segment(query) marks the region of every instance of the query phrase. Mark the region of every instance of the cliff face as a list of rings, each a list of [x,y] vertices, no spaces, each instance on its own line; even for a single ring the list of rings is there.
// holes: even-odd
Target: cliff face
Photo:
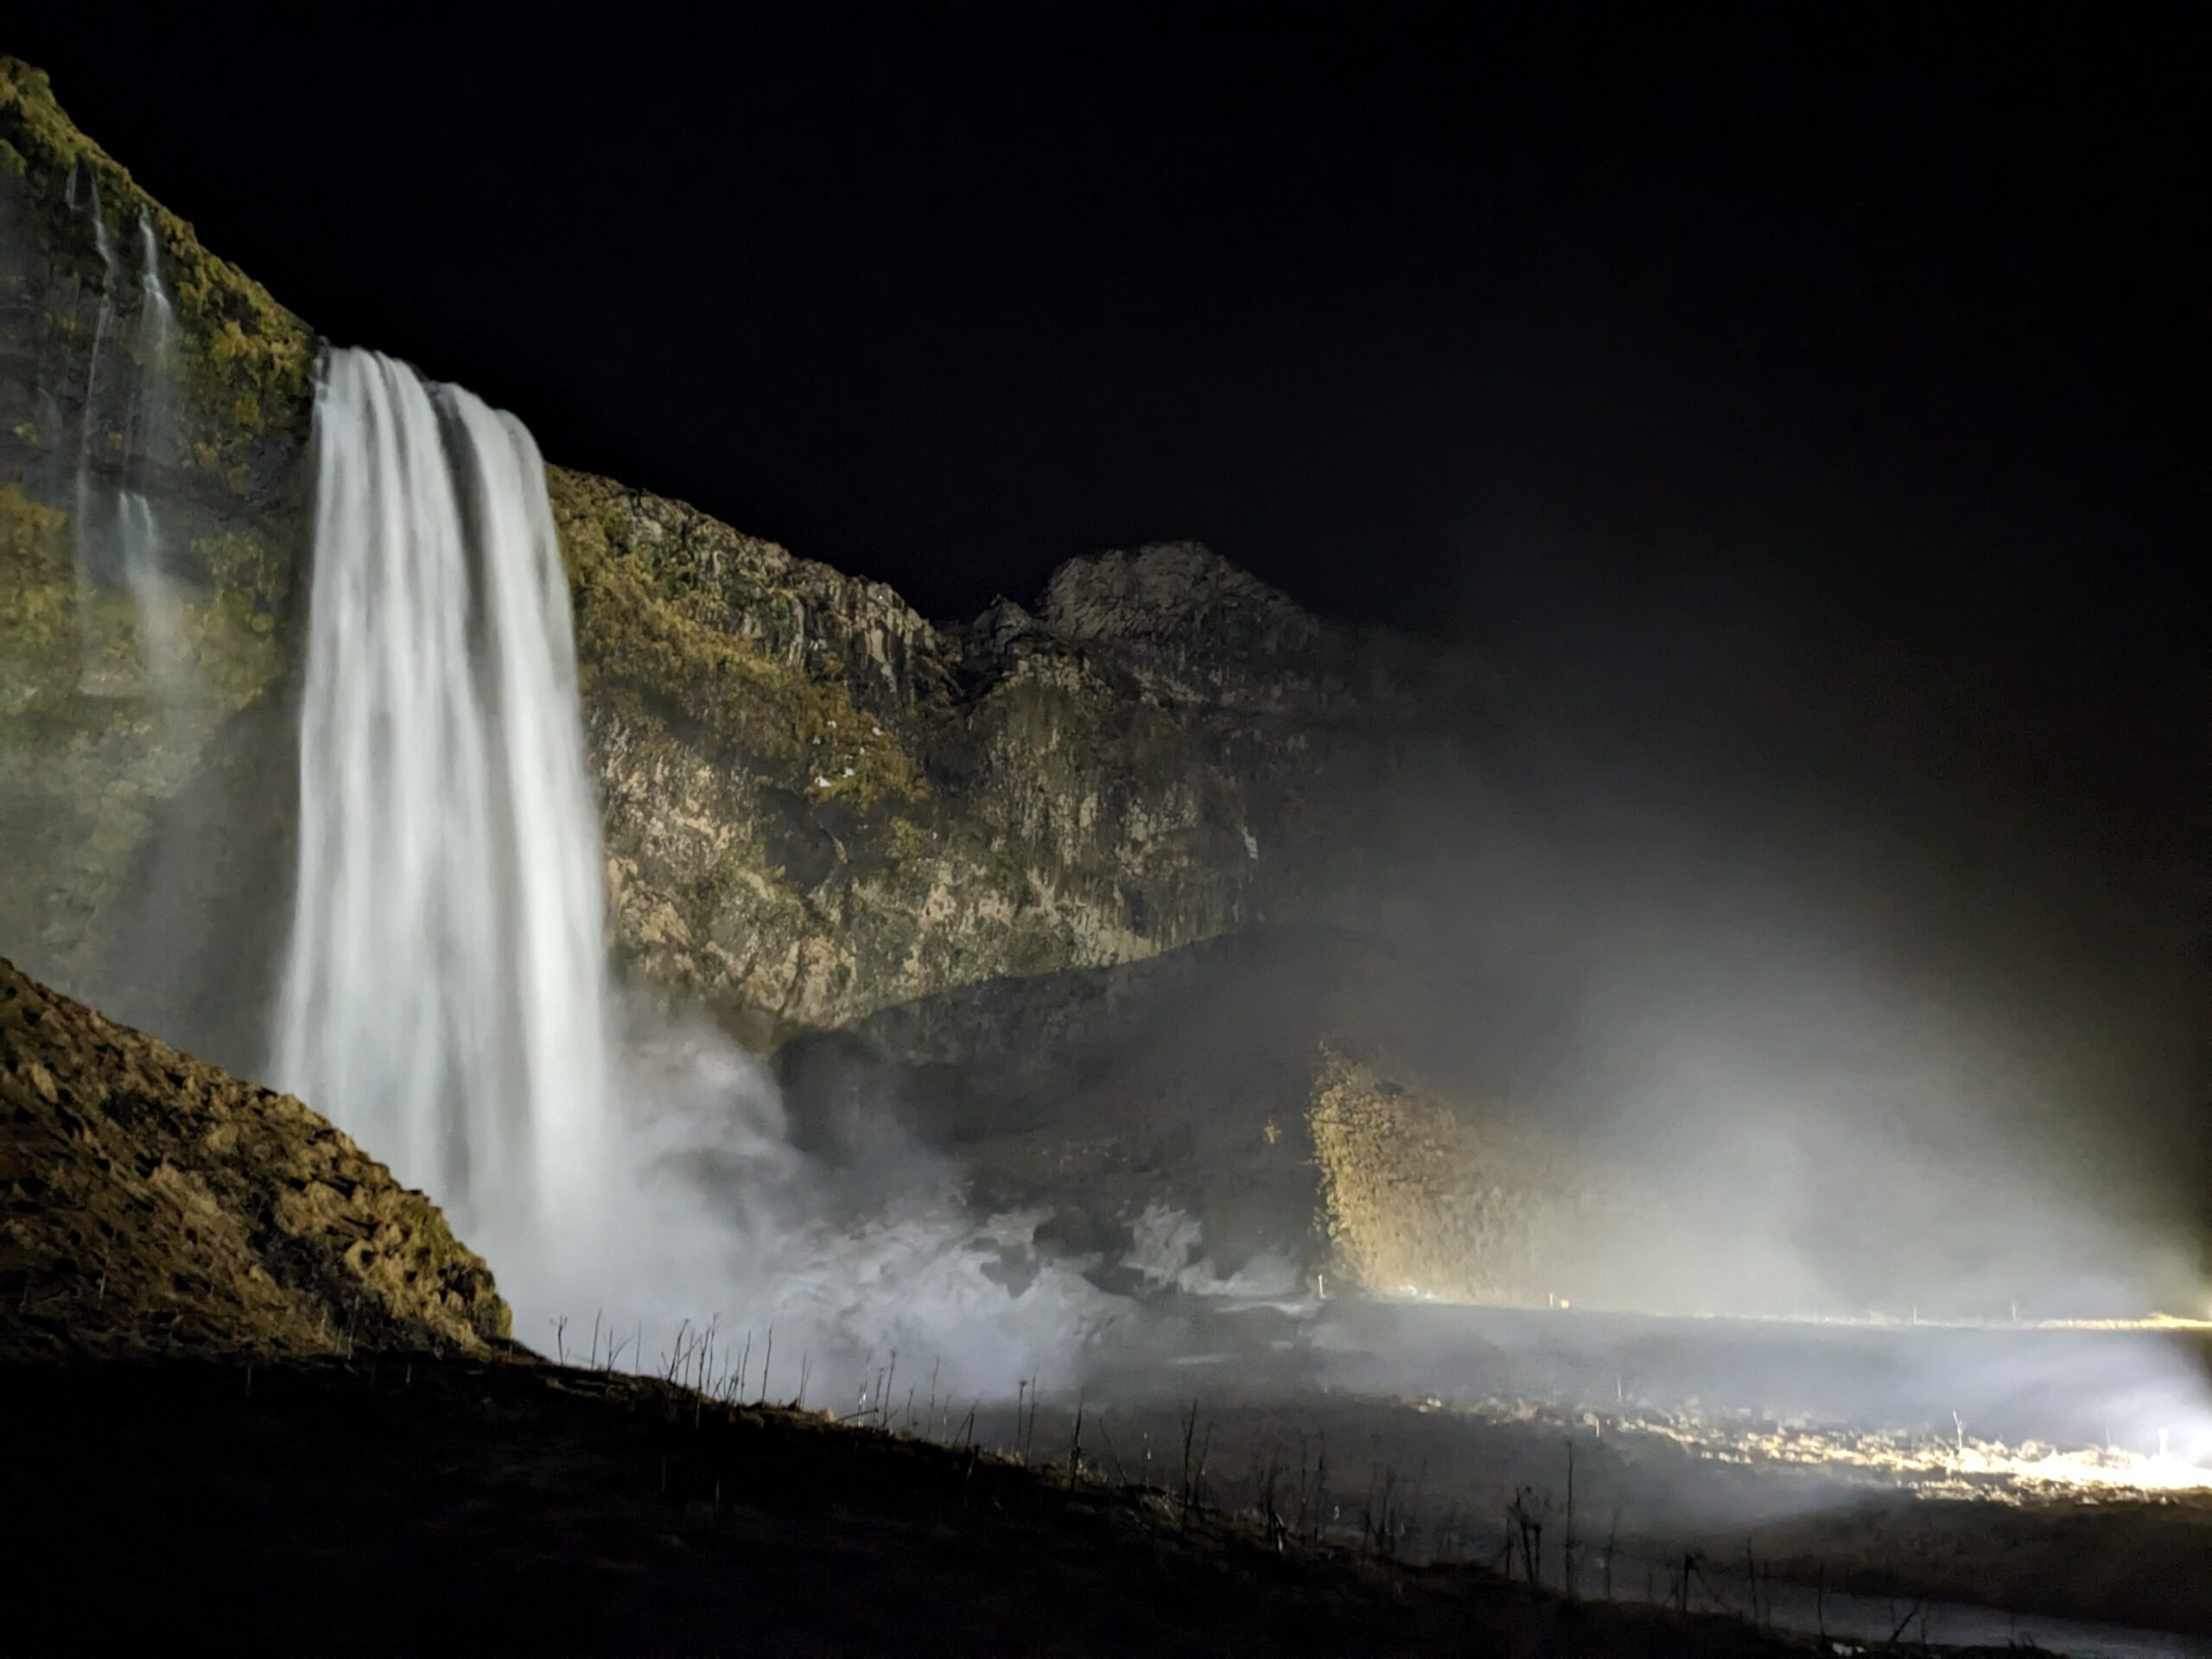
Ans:
[[[1405,697],[1382,647],[1328,633],[1281,596],[1192,543],[1075,561],[1055,575],[1039,615],[1004,601],[966,628],[934,627],[881,585],[849,577],[735,532],[688,508],[578,474],[555,474],[553,490],[575,585],[580,655],[604,801],[619,946],[645,980],[702,994],[760,1038],[842,1023],[890,1005],[982,980],[1127,962],[1217,936],[1300,899],[1319,880],[1319,849],[1357,831],[1382,752],[1373,733]]]
[[[0,880],[0,936],[8,949],[71,983],[99,979],[99,944],[167,804],[188,788],[219,731],[276,688],[287,661],[282,631],[301,569],[313,335],[257,284],[200,246],[188,225],[146,196],[117,162],[67,123],[39,72],[0,58],[0,836],[16,871]],[[162,590],[162,648],[151,651],[131,582]],[[150,550],[144,568],[123,569],[124,543]],[[156,660],[175,674],[175,695],[154,683]]]
[[[1179,543],[1075,561],[1055,575],[1034,613],[1003,601],[970,626],[933,626],[887,588],[792,556],[677,503],[555,468],[550,486],[573,584],[590,740],[604,804],[615,948],[636,981],[705,1001],[756,1046],[967,984],[1145,959],[1306,903],[1323,877],[1322,853],[1357,836],[1421,663],[1388,641],[1332,631],[1198,545]],[[67,121],[36,71],[0,64],[0,840],[19,855],[0,881],[0,938],[43,975],[239,1065],[255,1062],[259,1037],[238,1011],[260,1006],[283,932],[293,774],[287,702],[297,670],[307,547],[314,339],[305,326],[198,240]],[[168,634],[166,677],[126,538],[132,511],[150,525]]]

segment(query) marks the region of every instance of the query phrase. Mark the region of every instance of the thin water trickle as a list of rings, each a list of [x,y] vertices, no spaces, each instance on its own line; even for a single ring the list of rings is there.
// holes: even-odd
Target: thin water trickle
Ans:
[[[173,428],[169,393],[176,336],[174,306],[161,274],[158,242],[149,213],[139,215],[140,266],[137,317],[125,335],[118,326],[122,268],[95,181],[89,179],[79,210],[88,214],[100,266],[100,283],[79,412],[72,512],[80,645],[79,685],[86,692],[134,694],[147,685],[164,711],[173,711],[188,692],[188,661],[177,593],[164,566],[162,533],[156,506],[155,457]],[[119,587],[129,596],[140,683],[104,640],[101,595]],[[102,464],[102,445],[120,438],[123,465],[119,484]]]
[[[99,563],[97,497],[93,467],[102,362],[114,316],[117,264],[96,179],[88,178],[84,209],[89,215],[103,275],[88,358],[79,434],[79,455],[74,486],[73,528],[82,674],[91,677],[94,655],[90,627],[96,596],[96,569]],[[70,206],[78,207],[72,173]]]
[[[149,215],[142,209],[139,222],[141,250],[141,300],[133,346],[133,378],[125,424],[127,482],[118,499],[116,525],[120,575],[132,600],[142,659],[164,706],[174,706],[186,690],[188,666],[176,594],[163,565],[162,534],[149,493],[149,474],[169,420],[168,391],[175,336],[174,308],[161,274],[158,246]]]

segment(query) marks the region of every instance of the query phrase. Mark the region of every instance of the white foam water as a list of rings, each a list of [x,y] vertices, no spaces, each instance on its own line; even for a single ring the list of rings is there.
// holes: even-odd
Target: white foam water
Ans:
[[[538,451],[524,427],[461,389],[429,385],[411,367],[365,350],[333,350],[323,361],[315,411],[317,495],[308,649],[300,742],[300,849],[293,925],[276,1020],[273,1077],[359,1135],[410,1183],[429,1189],[486,1247],[541,1240],[564,1216],[581,1223],[597,1205],[607,1150],[608,1074],[601,851],[585,766],[569,600]]]

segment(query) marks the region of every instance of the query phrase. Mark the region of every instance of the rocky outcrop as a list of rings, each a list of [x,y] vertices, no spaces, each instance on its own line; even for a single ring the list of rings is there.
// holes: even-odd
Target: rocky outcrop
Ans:
[[[454,1238],[436,1208],[299,1101],[248,1084],[51,992],[0,960],[0,1359],[61,1357],[74,1354],[346,1354],[353,1346],[480,1351],[507,1338],[510,1317],[485,1264]]]
[[[1554,1296],[1644,1306],[1648,1287],[1618,1271],[1622,1236],[1659,1221],[1619,1166],[1547,1132],[1535,1115],[1426,1072],[1402,1040],[1405,976],[1386,952],[1343,928],[1256,927],[1135,963],[985,983],[885,1009],[837,1033],[789,1043],[778,1057],[782,1084],[802,1122],[890,1110],[904,1132],[957,1158],[981,1202],[1046,1209],[1039,1236],[1070,1251],[1159,1274],[1167,1218],[1182,1235],[1172,1268],[1197,1281],[1280,1289],[1323,1281],[1345,1293],[1539,1304]]]
[[[583,475],[555,474],[553,493],[575,586],[579,649],[604,802],[619,945],[645,980],[703,995],[760,1038],[835,1025],[960,985],[1141,959],[1229,931],[1296,902],[1319,880],[1319,849],[1357,835],[1384,750],[1374,736],[1410,696],[1379,645],[1325,629],[1285,597],[1189,543],[1073,562],[1053,577],[1039,615],[1003,601],[967,628],[934,627],[887,588],[796,557],[683,506]]]
[[[1541,1303],[1559,1295],[1589,1295],[1592,1289],[1579,1260],[1592,1212],[1624,1197],[1545,1137],[1491,1113],[1473,1113],[1426,1088],[1409,1087],[1325,1045],[1318,1056],[1306,1116],[1313,1149],[1319,1211],[1338,1282],[1376,1294],[1486,1302]]]

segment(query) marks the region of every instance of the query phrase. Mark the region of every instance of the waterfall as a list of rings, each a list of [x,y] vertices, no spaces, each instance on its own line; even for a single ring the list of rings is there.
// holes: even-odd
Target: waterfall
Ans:
[[[586,765],[568,594],[538,450],[524,427],[458,387],[429,385],[409,366],[365,350],[332,350],[323,363],[315,408],[317,490],[308,643],[300,748],[300,849],[292,931],[277,1014],[273,1077],[346,1128],[460,1217],[483,1248],[543,1238],[550,1228],[588,1222],[607,1178],[609,1020],[603,937],[603,858]]]
[[[100,558],[97,525],[101,503],[95,489],[93,468],[102,362],[113,321],[117,268],[113,246],[106,226],[97,181],[86,173],[88,192],[83,210],[89,214],[101,268],[101,286],[86,373],[85,393],[79,418],[79,450],[73,513],[80,648],[80,678],[89,690],[96,676],[96,646],[92,627]],[[69,206],[77,207],[75,172],[70,177]]]
[[[117,528],[120,574],[133,603],[142,658],[164,707],[174,707],[185,690],[187,659],[176,595],[162,564],[162,537],[147,489],[156,446],[168,430],[168,392],[175,340],[175,310],[160,271],[158,247],[149,215],[143,207],[139,219],[142,300],[133,346],[135,376],[125,421],[127,483],[118,499]]]
[[[887,1129],[848,1185],[792,1145],[772,1079],[709,1026],[625,1007],[619,1030],[604,950],[604,860],[587,771],[568,594],[538,450],[519,423],[379,354],[348,349],[325,356],[315,406],[317,493],[300,748],[299,848],[291,936],[277,1007],[270,1079],[323,1112],[448,1211],[462,1236],[493,1262],[523,1338],[557,1351],[565,1315],[627,1330],[631,1366],[686,1322],[743,1316],[777,1332],[785,1369],[760,1376],[763,1394],[791,1387],[794,1348],[821,1388],[845,1388],[890,1350],[941,1356],[952,1385],[984,1395],[1017,1376],[1064,1378],[1089,1324],[1103,1320],[1102,1294],[1069,1269],[1033,1261],[1036,1216],[969,1217],[950,1166]]]
[[[101,269],[101,286],[88,356],[79,423],[73,512],[80,647],[80,684],[90,692],[117,689],[97,624],[101,593],[119,584],[130,597],[139,664],[164,710],[173,710],[187,690],[188,662],[177,596],[163,566],[162,534],[149,489],[155,453],[170,432],[169,386],[175,356],[175,309],[160,270],[158,246],[150,217],[143,208],[138,221],[141,260],[137,316],[125,347],[115,345],[120,263],[106,222],[96,180],[88,179],[85,202]],[[118,397],[124,478],[119,489],[102,483],[97,454]],[[70,201],[76,204],[73,174]]]

